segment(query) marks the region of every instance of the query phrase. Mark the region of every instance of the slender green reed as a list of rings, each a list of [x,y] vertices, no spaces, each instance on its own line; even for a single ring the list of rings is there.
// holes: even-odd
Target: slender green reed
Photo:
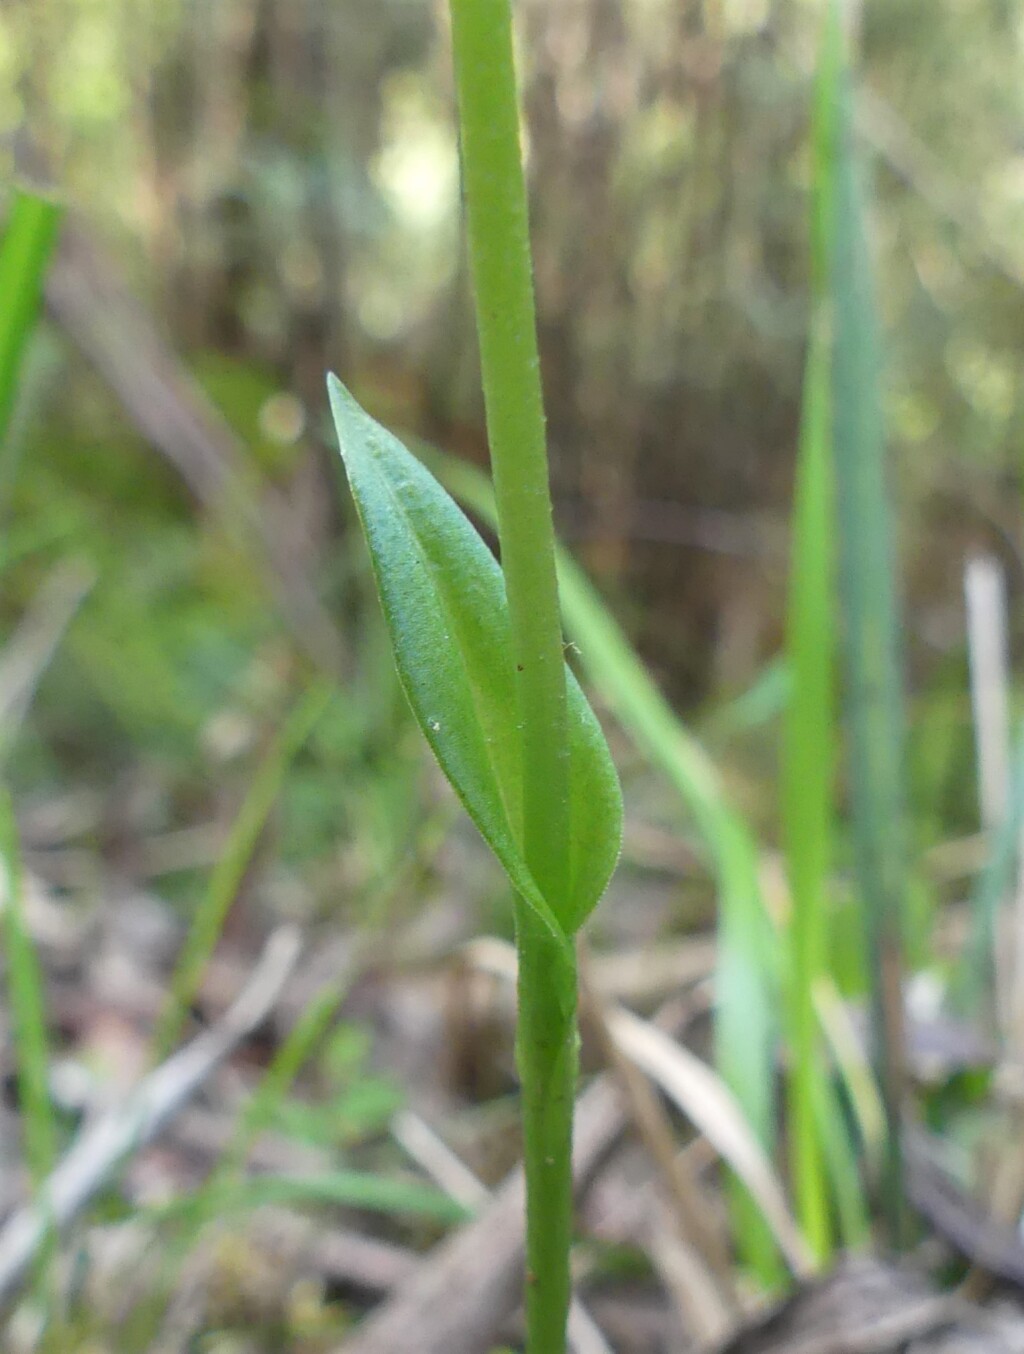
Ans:
[[[0,246],[0,417],[0,450],[4,446],[16,397],[18,373],[40,307],[44,277],[57,238],[61,209],[55,201],[21,189],[15,189],[5,230]]]
[[[0,786],[0,923],[5,947],[6,977],[21,1119],[23,1151],[36,1201],[45,1217],[50,1215],[47,1186],[58,1157],[58,1133],[49,1084],[50,1055],[43,976],[37,953],[26,926],[23,905],[23,874],[16,822],[8,790]],[[53,1272],[50,1263],[57,1237],[49,1226],[33,1266],[35,1292],[41,1303],[45,1324],[53,1318]]]
[[[827,889],[834,767],[832,589],[832,516],[828,394],[828,351],[816,331],[809,352],[797,473],[787,646],[791,676],[790,698],[784,719],[781,788],[782,817],[792,908],[789,926],[791,1068],[789,1086],[791,1163],[798,1214],[815,1256],[824,1261],[831,1251],[831,1230],[825,1165],[816,1110],[817,1082],[826,1074],[813,995],[827,965]]]
[[[6,974],[12,1021],[12,1031],[24,1133],[25,1155],[35,1189],[40,1190],[54,1167],[57,1149],[57,1135],[48,1081],[50,1060],[42,976],[37,955],[24,922],[21,859],[12,805],[7,791],[0,787],[0,865],[3,869],[2,910],[6,958]]]
[[[832,14],[827,19],[818,74],[812,132],[814,171],[811,225],[812,310],[796,471],[786,649],[791,689],[783,723],[781,778],[782,823],[792,907],[788,930],[790,1046],[789,1133],[792,1174],[798,1213],[813,1252],[823,1262],[832,1251],[831,1218],[821,1104],[828,1091],[822,1084],[828,1074],[814,1005],[815,991],[827,969],[827,882],[831,852],[836,736],[834,716],[834,551],[835,521],[830,381],[831,359],[828,295],[834,152],[833,126],[838,43]]]

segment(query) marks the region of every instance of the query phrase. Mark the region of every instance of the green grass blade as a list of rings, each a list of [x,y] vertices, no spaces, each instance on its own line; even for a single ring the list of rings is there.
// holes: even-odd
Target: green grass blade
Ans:
[[[864,194],[854,140],[850,71],[844,67],[835,82],[836,133],[830,275],[833,325],[833,428],[839,528],[839,580],[845,632],[844,654],[849,714],[851,799],[857,879],[866,915],[873,983],[875,1055],[887,1118],[882,1191],[890,1240],[898,1246],[906,1235],[899,1125],[902,1096],[902,922],[905,867],[903,772],[903,712],[899,668],[893,537],[886,472],[879,350],[864,214]]]
[[[418,1182],[353,1170],[339,1170],[307,1175],[266,1175],[225,1182],[203,1196],[203,1220],[271,1205],[292,1206],[307,1204],[342,1206],[380,1213],[413,1216],[447,1224],[464,1222],[470,1215],[467,1209],[439,1190]],[[198,1200],[194,1195],[155,1207],[150,1214],[162,1219],[171,1219],[184,1213],[192,1220]]]
[[[309,1003],[275,1054],[239,1119],[231,1139],[219,1163],[196,1198],[199,1203],[239,1172],[255,1139],[272,1122],[277,1111],[284,1102],[295,1080],[329,1029],[347,990],[347,985],[327,988]]]
[[[48,1082],[49,1054],[42,975],[36,953],[25,926],[22,904],[22,874],[16,827],[10,798],[5,790],[0,789],[0,855],[4,873],[2,895],[3,926],[6,954],[6,969],[19,1093],[23,1119],[25,1152],[33,1184],[40,1189],[52,1171],[57,1151],[57,1136]]]
[[[171,981],[167,1003],[156,1030],[153,1043],[155,1061],[162,1059],[179,1039],[186,1013],[198,990],[207,965],[219,938],[228,912],[235,899],[291,761],[305,743],[331,696],[332,687],[318,683],[298,701],[271,751],[257,773],[243,803],[196,914]]]
[[[861,1176],[861,1162],[853,1127],[849,1124],[838,1090],[825,1075],[814,1080],[813,1090],[816,1100],[815,1108],[822,1152],[833,1188],[838,1229],[844,1249],[855,1249],[867,1246],[871,1237],[871,1222]]]
[[[58,203],[17,188],[14,193],[4,235],[0,247],[0,417],[0,450],[5,444],[16,395],[19,370],[41,303],[43,281],[48,263],[57,238],[61,209]]]
[[[791,1065],[790,1082],[790,1135],[792,1170],[798,1213],[814,1255],[824,1261],[831,1251],[830,1216],[824,1154],[815,1107],[818,1083],[826,1074],[814,1005],[814,988],[827,963],[827,877],[829,868],[834,774],[832,576],[833,504],[828,386],[830,358],[820,327],[815,326],[808,358],[796,484],[787,643],[792,688],[784,719],[781,777],[782,822],[792,907],[788,931]]]
[[[566,626],[578,649],[581,662],[599,696],[651,763],[663,773],[684,803],[707,850],[719,888],[719,958],[716,979],[716,1057],[721,1074],[738,1099],[754,1132],[769,1152],[775,1143],[776,1113],[773,1085],[778,1026],[777,941],[761,895],[756,846],[744,822],[728,805],[713,765],[655,686],[621,630],[586,577],[565,551],[558,552],[560,594]],[[766,1285],[775,1284],[782,1277],[777,1248],[752,1199],[744,1192],[738,1208],[737,1229],[739,1251]],[[487,478],[464,463],[434,453],[431,458],[450,490],[485,521],[494,522],[494,504]]]
[[[829,13],[819,66],[812,133],[814,164],[811,228],[812,309],[795,483],[786,648],[790,690],[784,718],[781,767],[782,829],[792,906],[788,930],[790,1049],[789,1099],[791,1168],[799,1216],[814,1254],[824,1262],[831,1252],[831,1222],[820,1106],[828,1090],[820,1085],[827,1077],[813,995],[827,964],[827,878],[830,865],[835,761],[834,695],[833,550],[835,516],[830,391],[830,351],[827,318],[828,265],[834,184],[834,95],[838,46],[834,12]]]

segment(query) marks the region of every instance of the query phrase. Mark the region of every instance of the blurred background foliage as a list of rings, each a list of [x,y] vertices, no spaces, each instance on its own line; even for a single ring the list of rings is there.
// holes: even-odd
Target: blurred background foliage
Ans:
[[[348,895],[401,873],[411,824],[434,791],[396,689],[326,433],[323,370],[336,368],[382,421],[484,464],[482,413],[459,219],[458,169],[443,5],[425,0],[6,0],[0,10],[0,141],[5,181],[15,170],[56,186],[82,243],[51,288],[52,323],[36,345],[0,481],[6,630],[28,623],[45,581],[76,596],[67,635],[47,669],[11,771],[18,794],[43,794],[73,775],[107,787],[83,820],[113,859],[135,836],[216,818],[228,768],[250,768],[310,664],[344,676],[337,701],[286,781],[280,828],[285,843]],[[810,0],[521,0],[523,66],[540,326],[559,526],[673,699],[703,723],[746,810],[770,824],[775,737],[763,734],[782,689],[768,663],[780,642],[791,484],[807,323],[808,107],[820,6]],[[865,63],[860,132],[870,152],[912,670],[914,806],[927,838],[974,823],[960,577],[965,551],[994,550],[1019,593],[1024,286],[1023,7],[1017,0],[877,0],[860,11]],[[147,425],[125,407],[103,364],[147,363],[133,324],[163,340],[224,420],[217,432],[236,453],[231,493],[273,508],[270,551],[237,499],[210,491],[208,467],[153,454],[153,428],[175,418],[152,396]],[[180,842],[183,877],[208,863],[212,847],[202,835]],[[131,317],[102,298],[123,285],[142,305]],[[338,841],[364,844],[339,866]],[[53,575],[71,557],[75,577]]]

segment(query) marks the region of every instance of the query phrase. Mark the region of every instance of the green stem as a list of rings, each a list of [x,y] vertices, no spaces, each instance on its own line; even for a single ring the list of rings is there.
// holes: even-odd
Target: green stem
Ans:
[[[576,1000],[577,977],[574,949],[555,940],[526,905],[519,905],[517,918],[519,1019],[515,1052],[522,1088],[524,1159],[527,1193],[526,1280],[527,1348],[530,1354],[563,1354],[571,1287],[569,1263],[573,1218],[571,1144],[577,1061]]]
[[[454,60],[459,109],[469,249],[473,275],[484,394],[518,692],[522,764],[522,844],[527,865],[555,912],[568,893],[570,824],[566,690],[529,241],[527,199],[520,148],[510,0],[451,0]],[[516,921],[520,968],[517,1058],[522,1083],[524,1151],[527,1191],[527,1337],[530,1354],[562,1354],[570,1290],[569,1257],[572,1223],[571,1134],[576,1065],[576,957],[568,938],[555,939],[541,928],[530,909],[520,904]]]
[[[526,191],[521,162],[509,0],[450,0],[461,132],[464,186],[489,441],[498,513],[502,565],[505,577],[519,687],[523,758],[523,842],[526,859],[545,897],[556,900],[567,893],[569,822],[566,706],[562,636],[557,596],[553,531],[530,260]]]

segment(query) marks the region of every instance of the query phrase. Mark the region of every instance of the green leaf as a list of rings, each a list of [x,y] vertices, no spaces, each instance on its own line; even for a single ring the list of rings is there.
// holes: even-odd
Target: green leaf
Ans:
[[[18,374],[40,305],[44,275],[56,240],[61,208],[49,199],[18,189],[14,193],[5,231],[0,246],[0,297],[4,298],[0,312],[0,444],[5,438],[15,398]]]
[[[471,523],[424,466],[360,408],[336,378],[328,377],[329,392],[342,455],[367,542],[401,680],[414,713],[445,774],[519,894],[559,940],[577,931],[602,895],[620,852],[622,808],[618,781],[600,725],[571,673],[567,671],[571,817],[569,886],[566,898],[544,898],[522,854],[522,780],[515,676],[504,583],[499,566]]]

